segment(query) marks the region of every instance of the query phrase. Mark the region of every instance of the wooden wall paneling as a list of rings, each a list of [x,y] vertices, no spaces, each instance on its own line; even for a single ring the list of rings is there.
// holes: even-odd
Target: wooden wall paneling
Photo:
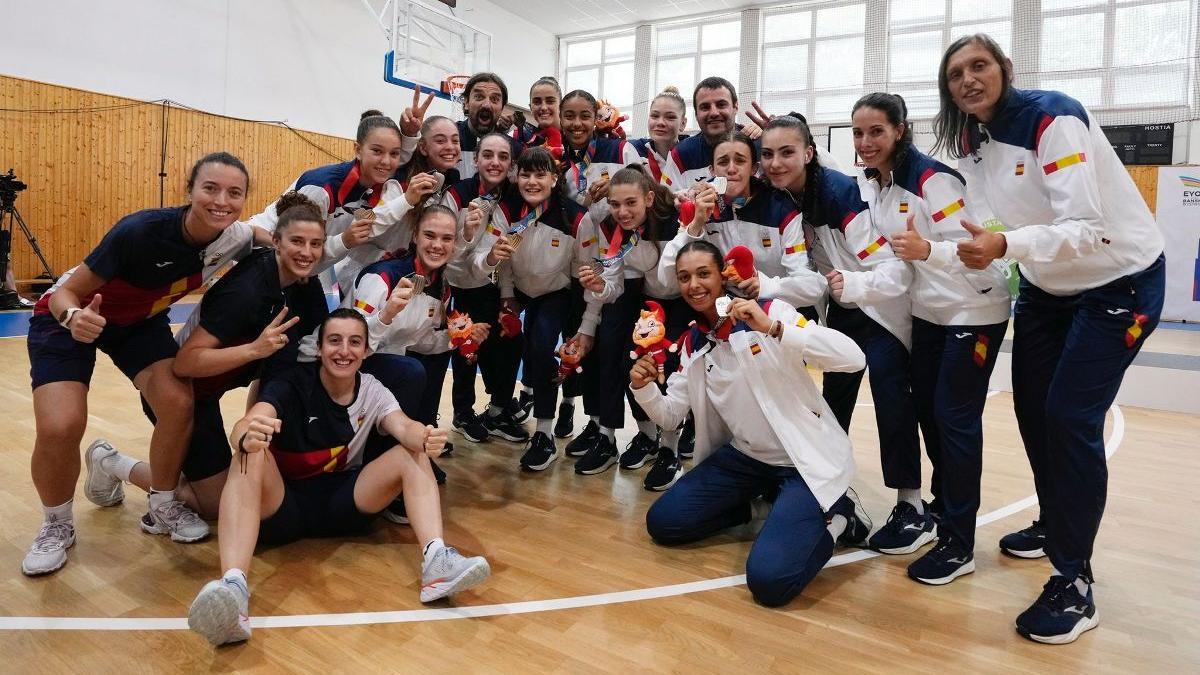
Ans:
[[[0,108],[16,111],[0,111],[0,172],[11,166],[30,188],[18,196],[17,205],[57,274],[80,262],[114,223],[127,213],[159,206],[163,105],[20,79],[0,76]],[[309,132],[299,132],[307,139],[337,155],[337,160],[307,143],[296,133],[275,124],[247,121],[171,106],[168,113],[166,177],[162,184],[163,205],[178,205],[186,199],[185,183],[192,164],[205,153],[225,149],[244,160],[252,176],[244,218],[262,209],[307,169],[351,158],[353,140]],[[18,235],[13,244],[13,270],[18,278],[33,278],[41,269],[28,244]]]

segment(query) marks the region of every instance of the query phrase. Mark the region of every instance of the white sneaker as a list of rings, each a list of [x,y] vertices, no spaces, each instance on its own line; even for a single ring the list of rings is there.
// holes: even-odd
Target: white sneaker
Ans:
[[[106,458],[117,455],[118,451],[104,439],[95,439],[85,453],[85,461],[87,473],[84,489],[86,498],[95,505],[103,507],[115,506],[123,501],[124,491],[122,480],[103,469],[101,462]]]
[[[423,565],[420,598],[421,602],[426,603],[457,593],[480,584],[490,576],[490,566],[482,556],[467,558],[458,553],[456,548],[445,546],[433,558]]]
[[[248,598],[244,591],[235,584],[223,578],[208,582],[198,594],[189,608],[188,623],[190,629],[202,635],[215,646],[248,640],[251,634],[248,612]]]
[[[157,509],[151,509],[141,517],[139,523],[143,531],[152,534],[169,534],[173,541],[181,543],[190,543],[199,541],[206,538],[210,534],[210,529],[207,523],[181,501],[173,500],[160,505]]]
[[[67,551],[75,542],[75,533],[72,521],[49,521],[44,523],[22,562],[22,571],[27,577],[51,573],[63,567],[67,561]]]

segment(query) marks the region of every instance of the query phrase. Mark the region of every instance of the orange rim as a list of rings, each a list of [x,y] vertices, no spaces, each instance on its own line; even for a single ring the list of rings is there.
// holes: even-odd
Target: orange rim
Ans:
[[[441,88],[444,93],[452,95],[458,95],[465,87],[467,82],[470,78],[470,75],[457,74],[448,76],[441,82]]]

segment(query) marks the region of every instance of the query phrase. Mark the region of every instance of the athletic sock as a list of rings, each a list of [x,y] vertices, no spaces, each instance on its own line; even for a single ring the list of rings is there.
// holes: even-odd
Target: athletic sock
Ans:
[[[73,522],[73,498],[60,505],[51,507],[43,506],[44,516],[44,522]]]
[[[835,541],[843,534],[848,525],[848,521],[846,517],[840,514],[836,514],[831,517],[830,521],[827,525],[827,530]]]
[[[521,387],[522,393],[526,393],[532,396],[533,394],[533,388],[528,385],[522,384]]]
[[[906,502],[914,506],[918,514],[924,515],[924,506],[921,499],[921,492],[919,488],[913,489],[906,489],[902,488],[897,490],[897,503]]]
[[[1083,576],[1078,576],[1074,579],[1073,584],[1081,595],[1086,596],[1090,585],[1084,580]],[[1056,568],[1052,568],[1052,576],[1060,576],[1065,577],[1065,575]]]
[[[656,425],[652,421],[646,420],[637,421],[638,430],[653,441],[656,438],[658,430]]]
[[[244,595],[248,599],[250,595],[246,576],[244,571],[237,568],[231,568],[225,572],[222,578],[226,582],[233,585],[239,589]]]
[[[439,537],[440,538],[435,538],[428,542],[423,549],[423,554],[424,562],[429,562],[439,551],[445,547],[443,539]]]
[[[136,465],[143,462],[118,452],[110,456],[106,457],[100,461],[100,468],[106,472],[120,479],[127,484],[130,480],[131,473]]]
[[[543,433],[549,436],[553,435],[552,434],[554,419],[550,418],[545,419],[537,418],[536,421],[536,432]]]
[[[680,430],[664,431],[666,430],[660,432],[660,447],[667,448],[673,452],[677,452],[680,435]]]
[[[596,424],[598,427],[600,419],[599,415],[589,415],[589,421]]]
[[[503,407],[495,405],[489,405],[485,413],[487,417],[493,418],[497,417],[503,413]]]
[[[577,396],[569,396],[571,397],[564,396],[562,399],[562,403],[569,406],[574,407]]]
[[[608,440],[615,443],[615,430],[609,427],[600,426],[600,431]]]
[[[156,490],[152,488],[149,494],[149,506],[151,511],[168,502],[176,500],[175,490],[162,491]]]

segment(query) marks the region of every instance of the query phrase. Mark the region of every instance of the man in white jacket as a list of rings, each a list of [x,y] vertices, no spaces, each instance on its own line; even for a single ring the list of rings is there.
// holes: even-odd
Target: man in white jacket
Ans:
[[[682,248],[675,264],[682,295],[700,317],[683,339],[681,369],[669,377],[666,394],[651,384],[659,375],[653,359],[645,355],[631,370],[631,390],[650,418],[663,428],[675,428],[691,409],[696,419],[695,466],[652,506],[647,514],[647,532],[659,543],[669,545],[689,543],[751,520],[751,501],[760,494],[778,493],[747,560],[747,584],[758,603],[778,607],[794,599],[831,557],[835,544],[861,544],[870,529],[855,515],[855,506],[846,493],[855,470],[850,441],[806,371],[806,363],[830,371],[852,372],[864,368],[865,356],[853,340],[836,331],[809,322],[786,303],[731,300],[724,295],[720,273],[722,256],[713,245],[699,240]]]

